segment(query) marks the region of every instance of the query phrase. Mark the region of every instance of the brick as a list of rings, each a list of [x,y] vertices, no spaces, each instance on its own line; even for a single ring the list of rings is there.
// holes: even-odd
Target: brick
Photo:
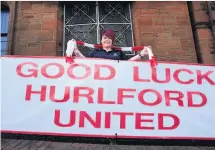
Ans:
[[[43,13],[47,13],[56,12],[57,8],[56,10],[57,4],[56,6],[49,4],[51,5],[43,4],[46,2],[35,2],[37,3],[33,2],[31,8],[32,13],[38,12]]]
[[[206,29],[202,28],[204,29],[198,29],[197,32],[198,37],[200,40],[203,39],[211,39],[212,38],[212,34],[210,29]]]
[[[152,46],[153,49],[156,49],[156,43],[155,42],[156,38],[142,37],[141,36],[141,41],[140,45],[148,45]]]
[[[202,57],[204,65],[205,64],[215,64],[215,55],[207,54],[203,54]]]
[[[142,9],[140,12],[140,16],[153,16],[157,14],[157,10],[155,9]]]
[[[167,4],[166,9],[168,11],[174,12],[177,11],[177,12],[180,11],[184,11],[184,8],[181,4],[180,8],[179,6],[168,6]]]
[[[159,37],[163,38],[167,38],[172,37],[172,33],[170,32],[162,32],[164,33],[159,33]]]
[[[19,5],[19,9],[22,10],[30,10],[31,9],[31,5],[30,2],[26,1],[24,2],[20,2]]]
[[[188,35],[186,27],[185,29],[173,29],[171,30],[172,34],[172,37],[187,37]]]
[[[166,50],[180,50],[181,49],[181,45],[179,39],[177,38],[170,38],[166,39],[162,38],[163,39],[159,39],[156,41],[156,45],[158,48],[162,48]]]
[[[31,22],[29,21],[36,21],[34,22],[41,20],[40,13],[36,12],[32,13],[34,12],[24,12],[21,19],[24,20]]]
[[[40,40],[39,37],[40,31],[22,31],[24,32],[20,32],[20,41],[33,42],[38,42]]]
[[[198,22],[208,22],[209,21],[209,17],[206,13],[205,11],[195,11],[194,14],[195,14],[194,17],[195,21]]]
[[[15,30],[22,31],[28,31],[29,29],[29,23],[22,22],[24,23],[20,22],[15,25]]]
[[[163,17],[157,16],[159,17],[155,16],[157,17],[153,17],[153,25],[155,26],[159,25],[164,26],[165,24],[165,17]]]
[[[168,50],[167,53],[169,56],[175,56],[188,55],[190,54],[190,51],[186,50],[183,50],[180,49],[176,50]]]
[[[44,20],[42,24],[42,30],[51,29],[57,29],[57,20],[55,19],[51,19],[53,20]]]
[[[135,1],[137,2],[133,2],[132,9],[138,9],[147,8],[149,6],[149,2],[137,1],[139,2]]]
[[[183,20],[185,21],[181,20],[177,20],[177,24],[180,25],[189,25],[191,23],[187,20]]]
[[[203,10],[204,6],[202,5],[206,2],[196,1],[192,1],[193,8],[196,12],[197,11]]]
[[[19,50],[18,52],[17,50],[17,54],[21,55],[34,56],[40,56],[44,54],[41,54],[41,50],[39,46],[37,47],[30,47],[23,49]]]
[[[215,20],[215,11],[212,11],[212,20]]]
[[[42,32],[40,32],[39,37],[40,41],[53,41],[54,39],[54,32],[50,30],[42,30]]]
[[[40,47],[41,43],[42,42],[35,42],[31,43],[28,43],[28,47]]]
[[[192,50],[194,48],[194,44],[193,40],[190,40],[190,38],[186,39],[187,38],[184,38],[180,39],[180,42],[182,50]]]
[[[148,26],[146,27],[141,27],[141,33],[161,33],[163,30],[164,29],[160,26]]]
[[[141,33],[141,35],[144,39],[144,37],[148,38],[152,38],[150,37],[154,38],[158,37],[158,33]]]
[[[191,63],[196,63],[197,61],[197,57],[194,55],[189,55],[185,56],[187,55],[181,55],[183,56],[178,56],[178,62]]]
[[[176,25],[177,23],[177,21],[175,20],[165,20],[165,25]]]
[[[53,20],[57,18],[56,13],[43,13],[42,12],[41,17],[43,20],[50,19],[52,20],[53,18]]]
[[[143,19],[141,19],[139,23],[143,26],[147,26],[148,25],[152,26],[153,24],[152,17],[147,17]]]
[[[213,41],[211,40],[200,40],[199,43],[200,49],[202,54],[210,54],[210,53],[212,50],[213,45]]]
[[[51,55],[55,56],[56,54],[57,49],[56,48],[57,44],[56,46],[56,42],[43,42],[41,45],[41,51],[43,55]]]
[[[29,30],[41,30],[41,24],[39,23],[31,23],[29,26]]]

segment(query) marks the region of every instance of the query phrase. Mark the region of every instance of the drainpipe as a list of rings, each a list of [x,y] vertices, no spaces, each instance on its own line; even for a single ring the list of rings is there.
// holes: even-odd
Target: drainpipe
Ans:
[[[14,48],[15,49],[14,45],[15,45],[14,43],[15,39],[15,33],[16,35],[15,30],[15,22],[17,17],[17,13],[15,12],[17,12],[18,2],[16,1],[14,1],[14,8],[12,22],[9,23],[13,23],[13,24],[9,26],[12,26],[12,32],[11,30],[12,35],[10,45],[9,53],[10,55],[14,55],[14,50],[15,52]],[[11,11],[10,12],[11,14]]]
[[[207,6],[207,12],[209,16],[210,22],[209,23],[212,34],[212,36],[213,48],[212,46],[213,51],[211,51],[211,54],[215,54],[215,20],[213,20],[212,11],[211,6],[212,8],[212,6],[211,2],[206,2]]]
[[[199,39],[198,37],[196,27],[197,23],[196,23],[194,18],[195,16],[193,8],[192,1],[188,1],[187,4],[190,17],[190,19],[192,30],[194,42],[195,47],[196,51],[197,61],[198,63],[202,63],[202,61],[203,63],[201,54],[200,49]]]

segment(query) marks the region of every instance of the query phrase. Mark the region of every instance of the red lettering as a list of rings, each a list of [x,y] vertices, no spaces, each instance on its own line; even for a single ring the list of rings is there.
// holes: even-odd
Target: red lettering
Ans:
[[[26,100],[30,101],[32,93],[33,94],[39,94],[40,96],[40,101],[45,101],[46,97],[46,89],[47,87],[45,85],[41,86],[41,90],[39,91],[32,91],[32,85],[27,85],[26,89],[26,93],[25,100]]]
[[[64,97],[60,99],[55,98],[55,90],[56,86],[50,86],[50,100],[54,102],[67,102],[70,98],[70,87],[68,86],[65,87],[64,93]]]
[[[207,98],[203,93],[199,92],[187,92],[188,102],[188,107],[203,107],[207,102]],[[197,104],[194,104],[193,99],[193,95],[199,95],[202,99],[201,103]]]
[[[98,88],[98,104],[115,104],[115,101],[108,101],[106,100],[105,102],[104,97],[104,89],[102,88]]]
[[[64,67],[61,65],[57,63],[51,63],[44,65],[41,69],[41,73],[44,77],[53,79],[60,78],[64,73]],[[47,68],[51,66],[54,66],[58,68],[58,73],[55,75],[49,75],[47,72]]]
[[[76,112],[74,111],[70,111],[70,119],[69,123],[65,124],[61,123],[60,120],[60,110],[55,110],[54,117],[54,121],[55,125],[59,126],[60,127],[70,127],[74,125],[75,124],[76,116]]]
[[[140,79],[139,74],[139,68],[137,66],[133,66],[135,67],[132,69],[134,69],[133,74],[133,81],[140,82],[150,82],[150,80],[148,79]]]
[[[74,79],[84,79],[88,77],[91,73],[90,67],[86,65],[82,64],[77,64],[73,63],[75,64],[71,64],[67,71],[68,76]],[[73,72],[73,70],[77,67],[81,67],[85,69],[85,74],[83,76],[79,77],[76,76]]]
[[[203,73],[199,70],[197,70],[197,84],[204,84],[202,83],[203,81],[202,80],[204,79],[208,81],[211,85],[215,85],[215,82],[211,79],[209,77],[210,74],[214,72],[212,71],[208,71],[204,74],[201,74]]]
[[[111,120],[111,113],[109,112],[105,112],[105,128],[110,128]]]
[[[143,104],[149,106],[154,106],[160,104],[162,100],[162,97],[160,93],[155,90],[149,89],[145,89],[147,90],[142,90],[138,95],[138,100]],[[148,100],[151,102],[146,102],[144,98],[145,93],[147,93],[150,92],[154,93],[157,97],[156,101],[154,102],[151,101],[153,100]]]
[[[134,89],[127,89],[119,88],[118,91],[117,104],[123,104],[123,99],[126,98],[134,98],[134,95],[124,95],[124,92],[136,92],[136,90]]]
[[[110,80],[114,78],[116,73],[115,69],[111,66],[107,65],[100,65],[96,64],[95,66],[95,70],[94,79],[97,80]],[[106,77],[101,77],[100,72],[101,68],[105,68],[109,70],[110,72],[109,77],[107,74]]]
[[[183,81],[179,79],[179,73],[183,72],[187,72],[189,75],[193,74],[193,72],[187,69],[179,69],[175,71],[173,75],[174,78],[178,83],[183,84],[190,84],[194,82],[194,79],[191,79],[187,81]]]
[[[80,111],[79,128],[80,127],[85,127],[85,119],[87,119],[91,124],[94,128],[100,128],[101,126],[101,112],[96,112],[95,122],[89,115],[89,114],[84,111]]]
[[[142,116],[154,116],[154,113],[136,113],[136,118],[135,129],[144,129],[153,130],[154,128],[155,127],[144,126],[140,124],[143,122],[153,123],[153,120],[149,119],[143,119]]]
[[[87,98],[88,99],[88,103],[93,103],[93,99],[92,96],[94,92],[94,90],[90,88],[86,87],[75,87],[74,90],[74,96],[73,94],[74,97],[73,102],[75,103],[79,103],[80,98],[78,97],[82,97],[80,96]],[[82,90],[84,90],[88,92],[89,93],[81,94],[80,91]]]
[[[157,83],[166,83],[170,82],[170,68],[166,68],[165,71],[165,75],[166,79],[162,80],[158,80],[157,73],[156,67],[155,69],[154,67],[154,72],[152,74],[152,80]]]
[[[128,115],[132,116],[133,114],[133,113],[119,112],[114,112],[111,114],[115,115],[119,115],[120,117],[120,129],[125,129],[126,127],[126,116],[130,116]]]
[[[35,79],[38,75],[38,71],[37,68],[38,70],[37,66],[38,67],[36,63],[30,62],[24,62],[26,63],[22,63],[17,66],[16,71],[18,75],[25,78],[26,77],[35,77]],[[28,73],[30,74],[25,74],[22,72],[22,68],[26,65],[30,65],[34,67],[30,69],[28,69]]]
[[[166,106],[170,106],[170,101],[172,100],[177,101],[179,106],[184,106],[183,103],[182,97],[183,98],[184,97],[183,93],[178,91],[173,91],[168,90],[164,91],[164,93],[166,102]],[[171,94],[176,94],[178,95],[174,97],[172,96],[171,98]]]
[[[158,114],[158,129],[161,130],[171,130],[175,129],[179,126],[180,122],[179,118],[176,116],[172,114]],[[165,117],[169,117],[173,119],[173,124],[170,126],[164,126],[164,118],[167,118]]]

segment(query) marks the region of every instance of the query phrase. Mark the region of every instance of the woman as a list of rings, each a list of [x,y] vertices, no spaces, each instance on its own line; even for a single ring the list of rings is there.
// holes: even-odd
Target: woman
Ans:
[[[122,51],[112,49],[113,43],[115,39],[115,35],[113,31],[111,29],[107,29],[102,33],[102,37],[101,42],[103,48],[99,49],[95,49],[88,54],[88,57],[99,58],[107,59],[118,60],[125,60],[124,53],[123,55]],[[130,60],[139,60],[144,57],[143,56],[147,54],[147,52],[143,50],[139,53],[139,54],[129,59]],[[86,57],[76,48],[74,51],[75,55],[81,57]]]

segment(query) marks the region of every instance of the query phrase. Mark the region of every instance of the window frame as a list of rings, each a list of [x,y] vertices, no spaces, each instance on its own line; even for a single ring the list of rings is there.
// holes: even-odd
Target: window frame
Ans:
[[[9,24],[9,18],[10,10],[8,6],[6,4],[2,3],[1,12],[1,16],[2,14],[2,12],[6,12],[7,14],[7,20],[8,22],[6,23],[5,23],[7,27],[7,31],[2,33],[2,29],[1,32],[1,46],[2,44],[2,42],[5,42],[6,43],[6,47],[5,50],[2,50],[2,46],[1,47],[1,57],[2,55],[2,51],[5,51],[5,54],[3,55],[7,55],[7,50],[8,40],[8,32]],[[4,36],[7,40],[5,41],[2,41],[2,39]],[[1,21],[1,28],[3,24],[2,23]]]
[[[128,23],[102,23],[100,22],[99,13],[99,2],[97,1],[95,2],[96,8],[96,19],[95,23],[78,24],[67,25],[68,26],[76,26],[89,25],[93,24],[96,25],[96,33],[97,31],[96,35],[97,43],[100,43],[101,38],[100,33],[100,25],[104,24],[105,25],[111,24],[112,25],[126,25],[124,24],[130,25],[131,35],[131,40],[132,38],[131,45],[134,46],[134,38],[133,23],[131,7],[132,2],[131,4],[131,2],[127,2],[128,4],[128,8],[129,18],[130,22]],[[62,53],[64,57],[65,55],[66,45],[65,41],[66,43],[66,37],[65,39],[66,34],[66,5],[67,4],[63,3],[63,43],[62,47],[63,49]],[[128,56],[133,56],[137,53],[134,52],[129,53],[131,54],[125,54]],[[91,43],[89,44],[93,44],[95,43]],[[126,29],[125,30],[126,32]]]

